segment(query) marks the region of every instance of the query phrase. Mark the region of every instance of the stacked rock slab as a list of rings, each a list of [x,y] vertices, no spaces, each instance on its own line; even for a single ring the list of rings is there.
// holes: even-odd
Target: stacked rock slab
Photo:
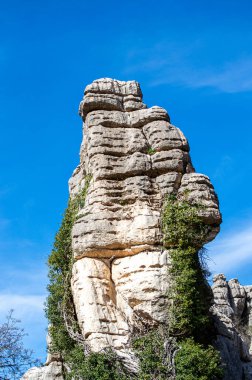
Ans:
[[[171,124],[166,110],[156,106],[149,108],[142,102],[142,93],[139,85],[136,81],[123,82],[106,78],[95,81],[85,89],[85,94],[79,110],[84,122],[83,127],[83,139],[80,155],[81,161],[69,182],[70,196],[75,197],[85,185],[85,181],[88,177],[90,182],[84,207],[80,209],[72,233],[72,246],[75,260],[72,277],[72,290],[79,324],[83,335],[91,350],[97,352],[107,347],[111,347],[137,370],[137,361],[130,347],[131,335],[133,331],[147,325],[152,326],[167,321],[167,292],[169,284],[169,251],[162,246],[161,217],[162,206],[165,196],[172,193],[182,198],[184,193],[189,193],[190,201],[205,205],[201,217],[212,227],[208,239],[213,239],[219,230],[221,219],[216,195],[207,176],[195,173],[189,154],[189,145],[182,132]]]

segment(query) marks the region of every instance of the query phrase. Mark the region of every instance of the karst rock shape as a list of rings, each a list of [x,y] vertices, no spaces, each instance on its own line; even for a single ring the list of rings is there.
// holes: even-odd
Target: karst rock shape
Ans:
[[[226,368],[224,380],[252,380],[252,286],[242,286],[237,279],[226,280],[224,273],[214,276],[212,289],[214,298],[214,303],[211,309],[215,322],[217,336],[216,341],[216,347],[220,352],[224,362],[226,363]]]
[[[89,182],[85,203],[79,211],[72,232],[72,247],[75,260],[73,267],[71,283],[73,297],[79,325],[83,336],[91,351],[98,352],[108,347],[112,347],[128,366],[136,371],[138,363],[130,345],[132,332],[144,325],[155,326],[167,320],[167,293],[169,285],[169,249],[163,247],[162,241],[161,218],[162,207],[165,197],[170,194],[175,194],[181,199],[186,196],[189,201],[200,204],[204,206],[199,212],[202,219],[210,226],[207,241],[211,241],[218,234],[221,218],[217,197],[208,176],[196,173],[191,162],[188,143],[182,132],[170,123],[170,119],[166,110],[157,106],[149,108],[142,102],[142,94],[139,84],[135,81],[124,82],[107,78],[103,78],[95,81],[86,87],[84,97],[80,105],[79,112],[83,120],[83,139],[80,152],[80,162],[69,181],[69,189],[72,200],[85,186],[85,181]],[[60,374],[54,377],[34,372],[29,377],[29,370],[23,379],[28,380],[48,380],[61,379]],[[57,360],[50,360],[46,363],[58,370],[59,364]],[[219,306],[214,309],[217,322],[221,324]]]
[[[107,347],[112,347],[121,355],[134,361],[134,356],[130,348],[131,331],[142,324],[154,325],[165,321],[167,317],[167,303],[169,252],[162,245],[161,214],[164,197],[172,193],[178,194],[181,198],[187,189],[189,199],[205,206],[201,217],[212,227],[209,240],[213,239],[218,231],[221,220],[217,198],[208,177],[194,172],[189,153],[189,145],[182,132],[171,124],[166,110],[157,106],[149,108],[142,102],[142,94],[139,84],[134,81],[125,82],[109,79],[99,79],[86,87],[84,98],[80,105],[79,112],[83,119],[83,139],[80,155],[81,161],[69,182],[70,196],[74,197],[85,185],[85,178],[91,177],[84,207],[80,209],[72,233],[72,247],[76,261],[73,268],[72,279],[72,290],[79,324],[83,335],[92,351],[99,351]]]

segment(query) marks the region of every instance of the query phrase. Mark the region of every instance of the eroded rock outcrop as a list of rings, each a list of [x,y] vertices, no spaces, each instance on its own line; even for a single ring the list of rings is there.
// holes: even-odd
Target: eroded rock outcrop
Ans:
[[[188,142],[180,130],[172,125],[166,111],[158,106],[147,108],[143,102],[140,87],[136,82],[122,82],[110,79],[102,79],[94,82],[86,88],[84,98],[80,105],[80,113],[84,121],[80,163],[69,182],[71,198],[85,186],[85,177],[91,177],[84,207],[80,209],[72,233],[73,252],[76,259],[73,270],[72,281],[72,288],[78,319],[83,335],[93,351],[98,351],[109,346],[132,361],[133,354],[130,348],[131,331],[142,323],[152,325],[165,321],[167,317],[167,303],[169,252],[162,246],[161,213],[164,197],[172,193],[181,196],[188,193],[191,201],[203,204],[202,218],[212,227],[208,239],[213,239],[218,231],[221,218],[218,207],[218,201],[208,177],[195,173],[190,159]]]
[[[64,380],[63,372],[63,364],[59,354],[53,354],[50,352],[51,340],[50,336],[48,333],[46,339],[47,345],[47,351],[48,351],[46,360],[45,365],[44,365],[40,367],[35,367],[31,368],[25,373],[21,379],[22,380]]]
[[[244,286],[240,285],[237,279],[232,279],[228,282],[222,273],[214,277],[213,286],[214,303],[212,309],[217,329],[217,337],[216,346],[221,353],[223,360],[226,364],[226,373],[225,380],[229,380],[252,379],[252,286]]]
[[[28,370],[21,380],[63,380],[64,378],[62,372],[62,363],[54,361],[49,364],[42,367],[35,367]]]
[[[170,123],[169,115],[164,109],[156,106],[149,108],[142,102],[142,94],[139,84],[134,81],[125,82],[104,78],[95,81],[86,87],[84,97],[79,109],[80,114],[83,119],[83,138],[80,154],[80,164],[75,170],[69,182],[70,197],[74,199],[86,186],[87,190],[85,202],[81,204],[72,230],[72,249],[75,260],[72,271],[71,286],[75,309],[82,336],[91,351],[98,352],[110,347],[122,358],[126,366],[136,372],[138,368],[138,361],[131,348],[132,333],[136,330],[141,331],[142,326],[156,326],[166,321],[168,308],[167,293],[169,286],[169,272],[170,260],[169,249],[164,248],[162,240],[161,217],[163,201],[167,195],[174,194],[180,199],[186,198],[190,202],[203,205],[198,214],[205,223],[209,225],[209,232],[205,242],[212,240],[218,232],[221,221],[217,197],[208,176],[196,173],[191,162],[188,143],[182,132]],[[237,343],[235,321],[231,315],[243,316],[245,304],[247,309],[251,310],[251,290],[240,287],[235,283],[219,286],[220,278],[214,286],[214,294],[217,302],[213,308],[220,337],[219,346],[223,351],[226,338],[233,344]],[[32,368],[23,379],[60,379],[61,374],[50,377],[46,375],[47,368],[42,376]],[[62,365],[55,359],[46,367]],[[249,354],[244,352],[241,360],[249,360]],[[227,292],[232,292],[233,298],[228,298]],[[251,313],[247,322],[251,324]],[[241,333],[241,339],[245,339]]]

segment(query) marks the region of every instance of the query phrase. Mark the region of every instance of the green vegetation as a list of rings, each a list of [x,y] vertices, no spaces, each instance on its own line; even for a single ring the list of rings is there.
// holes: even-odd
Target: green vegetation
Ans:
[[[186,200],[180,201],[173,197],[168,197],[165,202],[162,217],[163,245],[170,248],[171,258],[171,284],[168,296],[170,305],[168,324],[161,329],[154,329],[142,336],[136,338],[133,342],[133,347],[140,361],[140,371],[136,378],[140,380],[160,380],[172,378],[172,369],[171,359],[165,350],[165,343],[169,337],[175,337],[177,342],[175,346],[177,352],[175,358],[176,380],[214,380],[222,378],[222,371],[219,354],[211,345],[213,334],[212,321],[208,312],[211,296],[211,292],[206,279],[207,272],[202,263],[201,257],[203,244],[209,231],[209,227],[202,222],[198,215],[201,207],[197,205],[192,205]],[[85,356],[84,342],[74,338],[81,336],[77,322],[70,286],[70,280],[73,262],[73,257],[71,247],[71,231],[78,212],[84,206],[86,195],[91,178],[87,176],[83,190],[74,199],[70,200],[64,215],[60,229],[56,235],[53,249],[48,261],[50,282],[48,286],[49,294],[47,302],[46,313],[51,326],[50,331],[52,339],[52,352],[58,352],[71,371],[64,374],[66,380],[74,379],[79,380],[124,380],[136,377],[126,374],[122,364],[112,350],[101,353],[93,353]]]
[[[189,247],[200,248],[203,246],[206,236],[209,231],[209,226],[202,222],[201,218],[198,216],[203,207],[197,204],[192,204],[187,201],[189,200],[177,200],[174,195],[170,195],[165,201],[162,217],[162,222],[163,240],[164,246],[168,247],[172,246],[186,249]],[[185,195],[186,198],[187,193]]]
[[[214,335],[213,323],[209,311],[211,299],[211,290],[207,282],[207,270],[202,259],[204,254],[203,245],[210,228],[205,224],[199,216],[202,206],[189,203],[185,196],[185,200],[177,200],[175,196],[170,196],[165,200],[162,217],[163,245],[170,248],[171,266],[169,273],[171,280],[170,288],[168,293],[169,305],[169,315],[166,334],[161,335],[156,329],[135,340],[134,346],[140,361],[140,380],[167,379],[171,373],[171,361],[166,358],[164,344],[168,337],[175,337],[177,342],[175,360],[176,380],[212,380],[221,379],[223,375],[219,353],[211,345]]]
[[[48,287],[49,295],[47,301],[46,314],[50,324],[50,332],[52,339],[52,351],[61,353],[64,358],[65,351],[74,347],[75,343],[70,337],[65,326],[62,312],[63,310],[63,306],[66,302],[65,291],[69,296],[70,282],[69,274],[72,266],[71,235],[71,231],[74,221],[75,211],[74,202],[70,200],[64,215],[60,229],[56,235],[53,249],[48,260],[49,270],[49,283]],[[73,312],[74,308],[70,311]]]
[[[48,288],[49,294],[46,307],[46,314],[50,324],[50,333],[52,340],[51,352],[56,352],[60,354],[65,364],[71,369],[70,372],[64,374],[66,380],[74,379],[79,380],[126,380],[123,371],[122,366],[112,352],[100,353],[92,353],[86,357],[84,353],[84,342],[77,342],[74,338],[79,332],[71,291],[70,280],[73,262],[73,258],[71,246],[71,231],[78,212],[85,204],[85,200],[91,177],[86,175],[85,186],[75,198],[69,200],[67,210],[66,208],[60,228],[56,236],[52,252],[48,260],[49,270],[49,283]]]
[[[156,151],[153,147],[149,147],[147,150],[147,154],[152,155],[156,153]]]
[[[169,326],[171,335],[176,336],[180,338],[193,337],[200,343],[208,343],[212,339],[213,329],[213,323],[209,313],[209,307],[212,297],[211,290],[206,278],[207,271],[202,267],[200,258],[203,253],[202,248],[204,242],[209,231],[209,227],[205,224],[199,216],[201,205],[191,205],[187,200],[179,201],[173,195],[166,200],[164,208],[162,220],[164,246],[172,246],[171,253],[171,268],[170,272],[172,284],[168,296],[170,300],[170,317]]]
[[[175,357],[176,375],[176,380],[212,380],[221,379],[223,376],[223,371],[220,365],[220,358],[218,352],[211,346],[205,347],[199,344],[194,342],[194,340],[189,338],[181,342],[180,349]]]
[[[115,354],[111,351],[104,353],[92,353],[88,356],[84,357],[83,350],[80,346],[76,345],[73,349],[69,350],[64,359],[71,368],[71,372],[66,374],[65,377],[66,380],[73,380],[71,379],[80,380],[125,380],[130,379],[124,374],[124,370],[121,363],[118,360]]]
[[[66,350],[67,351],[75,346],[75,342],[70,337],[64,322],[63,312],[67,313],[70,319],[74,321],[75,312],[71,292],[70,283],[70,279],[73,262],[73,258],[71,246],[71,232],[77,213],[80,208],[84,206],[86,195],[91,178],[92,177],[86,175],[85,186],[75,198],[69,200],[68,205],[63,217],[62,223],[58,232],[56,235],[53,248],[48,260],[49,270],[49,283],[48,287],[49,295],[47,300],[46,313],[48,319],[51,325],[50,332],[52,339],[52,351],[61,353],[63,357]],[[79,328],[76,323],[75,326],[72,326],[75,331]]]
[[[168,379],[171,372],[171,368],[167,364],[164,359],[164,334],[157,330],[153,330],[145,335],[134,340],[133,347],[137,355],[140,360],[140,370],[138,376],[138,380],[150,380],[155,379],[159,380]]]
[[[172,263],[170,272],[172,283],[168,296],[170,301],[169,316],[169,322],[170,334],[179,338],[186,337],[193,337],[198,341],[202,343],[208,343],[213,329],[212,322],[208,311],[211,300],[211,291],[201,269],[197,250],[193,247],[183,248],[179,247],[171,250],[171,261]]]
[[[214,328],[212,319],[209,312],[209,308],[212,296],[210,287],[207,282],[207,276],[208,272],[202,263],[203,245],[209,232],[209,228],[202,220],[199,215],[203,208],[201,205],[192,204],[187,201],[185,193],[185,200],[178,200],[173,196],[166,199],[164,206],[162,221],[164,246],[171,247],[171,287],[168,295],[170,303],[169,317],[169,334],[176,337],[180,348],[175,358],[176,376],[176,380],[187,380],[194,379],[203,380],[222,379],[222,371],[220,363],[220,357],[218,352],[210,345],[214,337]]]

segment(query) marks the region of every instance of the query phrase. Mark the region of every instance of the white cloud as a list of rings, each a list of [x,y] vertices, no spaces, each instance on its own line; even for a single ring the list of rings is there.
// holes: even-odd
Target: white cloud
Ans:
[[[46,332],[47,322],[45,316],[44,309],[45,295],[35,295],[29,294],[23,295],[3,293],[0,293],[0,323],[4,322],[8,312],[12,309],[14,310],[13,315],[14,318],[20,321],[19,327],[24,329],[25,334],[23,341],[25,347],[34,351],[34,357],[39,358],[43,362],[46,356]]]
[[[237,271],[243,269],[241,268],[248,265],[252,266],[252,222],[248,222],[243,228],[239,228],[239,223],[234,223],[234,229],[219,237],[215,242],[211,243],[208,247],[211,259],[210,264],[210,268],[213,273],[224,273],[228,275],[228,272]]]
[[[160,44],[151,48],[140,51],[130,56],[125,72],[132,73],[137,73],[145,70],[149,75],[149,85],[154,86],[169,84],[174,84],[192,88],[205,88],[210,87],[222,92],[233,93],[252,90],[252,57],[248,56],[240,57],[232,61],[224,61],[218,64],[209,64],[205,65],[196,59],[194,63],[194,58],[199,51],[201,45],[197,41],[190,46],[179,46],[165,45]],[[133,59],[140,63],[134,64],[130,64]]]
[[[0,294],[0,312],[3,319],[10,309],[14,309],[14,315],[22,319],[29,319],[35,315],[33,314],[41,313],[44,309],[45,295],[31,295],[5,294]]]
[[[248,57],[233,62],[225,63],[219,69],[213,66],[209,67],[197,67],[182,61],[177,68],[171,67],[168,61],[159,72],[158,77],[153,79],[150,85],[155,86],[163,84],[174,84],[183,85],[186,87],[195,88],[212,87],[222,92],[231,93],[243,92],[252,90],[252,57]]]
[[[201,69],[195,74],[194,81],[188,80],[187,82],[189,86],[194,87],[213,87],[223,92],[229,93],[233,93],[247,91],[252,91],[252,57],[247,57],[233,62],[229,62],[224,64],[222,68],[217,69],[213,67],[205,71]]]
[[[14,309],[14,317],[21,320],[22,325],[25,326],[25,330],[29,333],[34,330],[36,326],[44,324],[45,318],[44,311],[46,296],[46,287],[45,280],[46,278],[45,267],[38,263],[30,262],[20,268],[8,265],[6,265],[1,277],[0,286],[1,286],[0,297],[0,323],[4,320],[10,309]],[[43,331],[37,332],[35,333],[43,335]]]

